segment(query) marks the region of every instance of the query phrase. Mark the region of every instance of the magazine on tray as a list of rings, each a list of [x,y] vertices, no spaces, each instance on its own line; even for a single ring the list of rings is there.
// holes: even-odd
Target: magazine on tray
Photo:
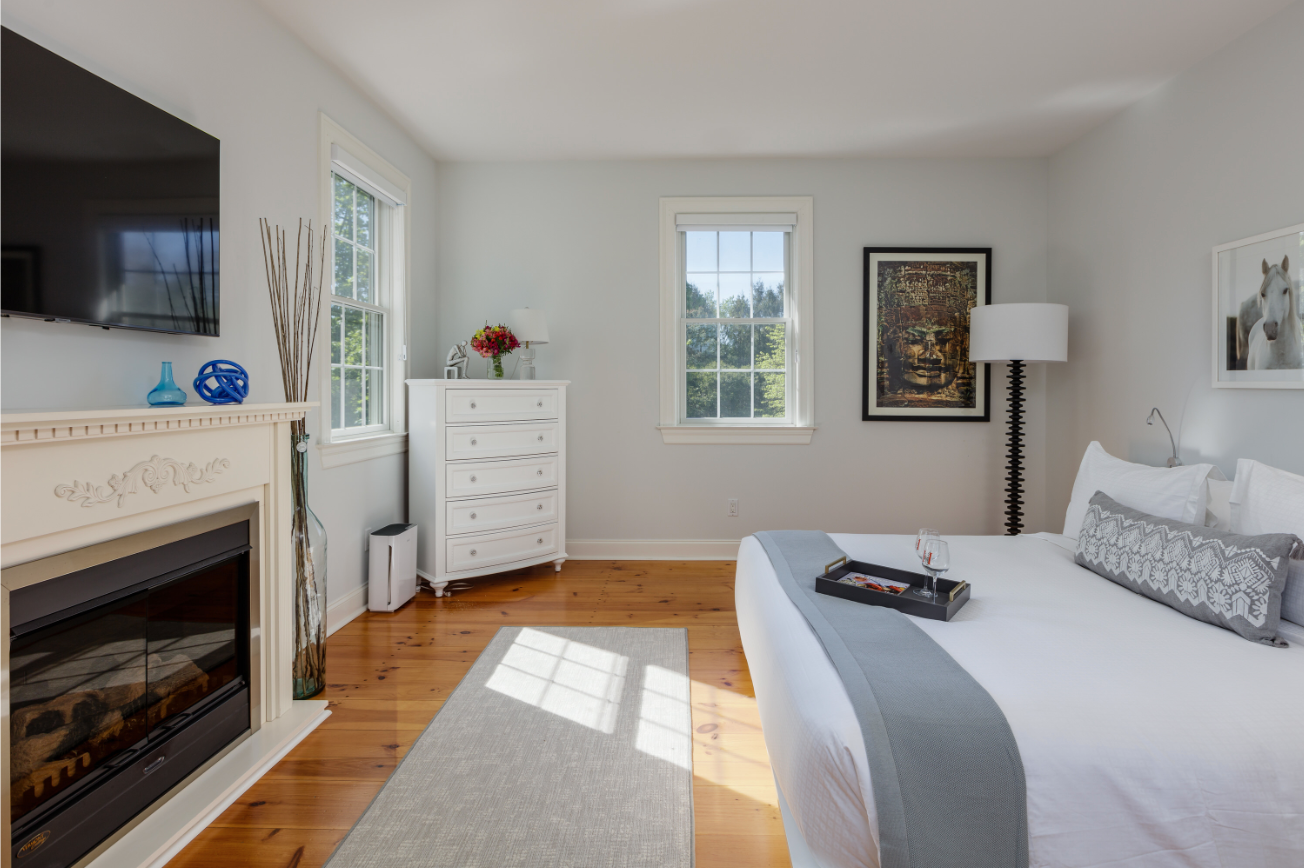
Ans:
[[[857,586],[881,592],[892,594],[901,594],[911,586],[903,582],[890,580],[879,577],[873,577],[860,573],[853,572],[839,578],[838,582]]]

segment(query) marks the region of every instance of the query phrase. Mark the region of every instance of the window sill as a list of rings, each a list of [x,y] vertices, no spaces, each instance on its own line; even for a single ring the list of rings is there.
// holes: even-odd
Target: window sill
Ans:
[[[328,469],[349,464],[362,462],[408,451],[407,433],[384,433],[321,444],[317,446],[323,468]]]
[[[666,445],[809,445],[816,427],[812,426],[729,426],[717,425],[701,426],[678,425],[674,426],[657,426]]]

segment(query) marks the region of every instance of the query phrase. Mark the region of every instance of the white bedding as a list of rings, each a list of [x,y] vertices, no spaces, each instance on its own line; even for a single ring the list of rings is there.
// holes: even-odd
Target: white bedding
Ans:
[[[1019,745],[1027,780],[1031,865],[1124,868],[1235,868],[1304,866],[1304,630],[1284,629],[1291,648],[1261,646],[1142,597],[1073,564],[1071,542],[1058,535],[950,538],[954,577],[972,582],[973,598],[951,623],[914,620],[981,683],[1003,710]],[[739,550],[736,591],[739,624],[775,778],[808,847],[822,867],[878,866],[878,831],[862,733],[840,679],[803,617],[781,589],[762,546],[749,536]],[[833,534],[832,538],[851,558],[918,571],[911,537]]]

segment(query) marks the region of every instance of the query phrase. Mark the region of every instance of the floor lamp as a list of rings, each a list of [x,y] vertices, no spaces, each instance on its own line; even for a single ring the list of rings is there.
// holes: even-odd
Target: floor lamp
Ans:
[[[971,362],[1008,362],[1009,389],[1006,521],[1007,535],[1018,535],[1022,528],[1022,437],[1024,364],[1067,361],[1068,327],[1068,309],[1065,305],[1041,303],[1015,303],[977,306],[971,310],[970,356]]]

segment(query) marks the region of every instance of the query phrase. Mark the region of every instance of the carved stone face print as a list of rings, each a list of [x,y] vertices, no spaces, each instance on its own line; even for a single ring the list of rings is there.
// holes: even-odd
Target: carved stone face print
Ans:
[[[913,388],[931,391],[949,386],[957,377],[957,370],[952,327],[924,324],[906,329],[902,335],[901,344],[902,365],[901,375],[904,382]]]

